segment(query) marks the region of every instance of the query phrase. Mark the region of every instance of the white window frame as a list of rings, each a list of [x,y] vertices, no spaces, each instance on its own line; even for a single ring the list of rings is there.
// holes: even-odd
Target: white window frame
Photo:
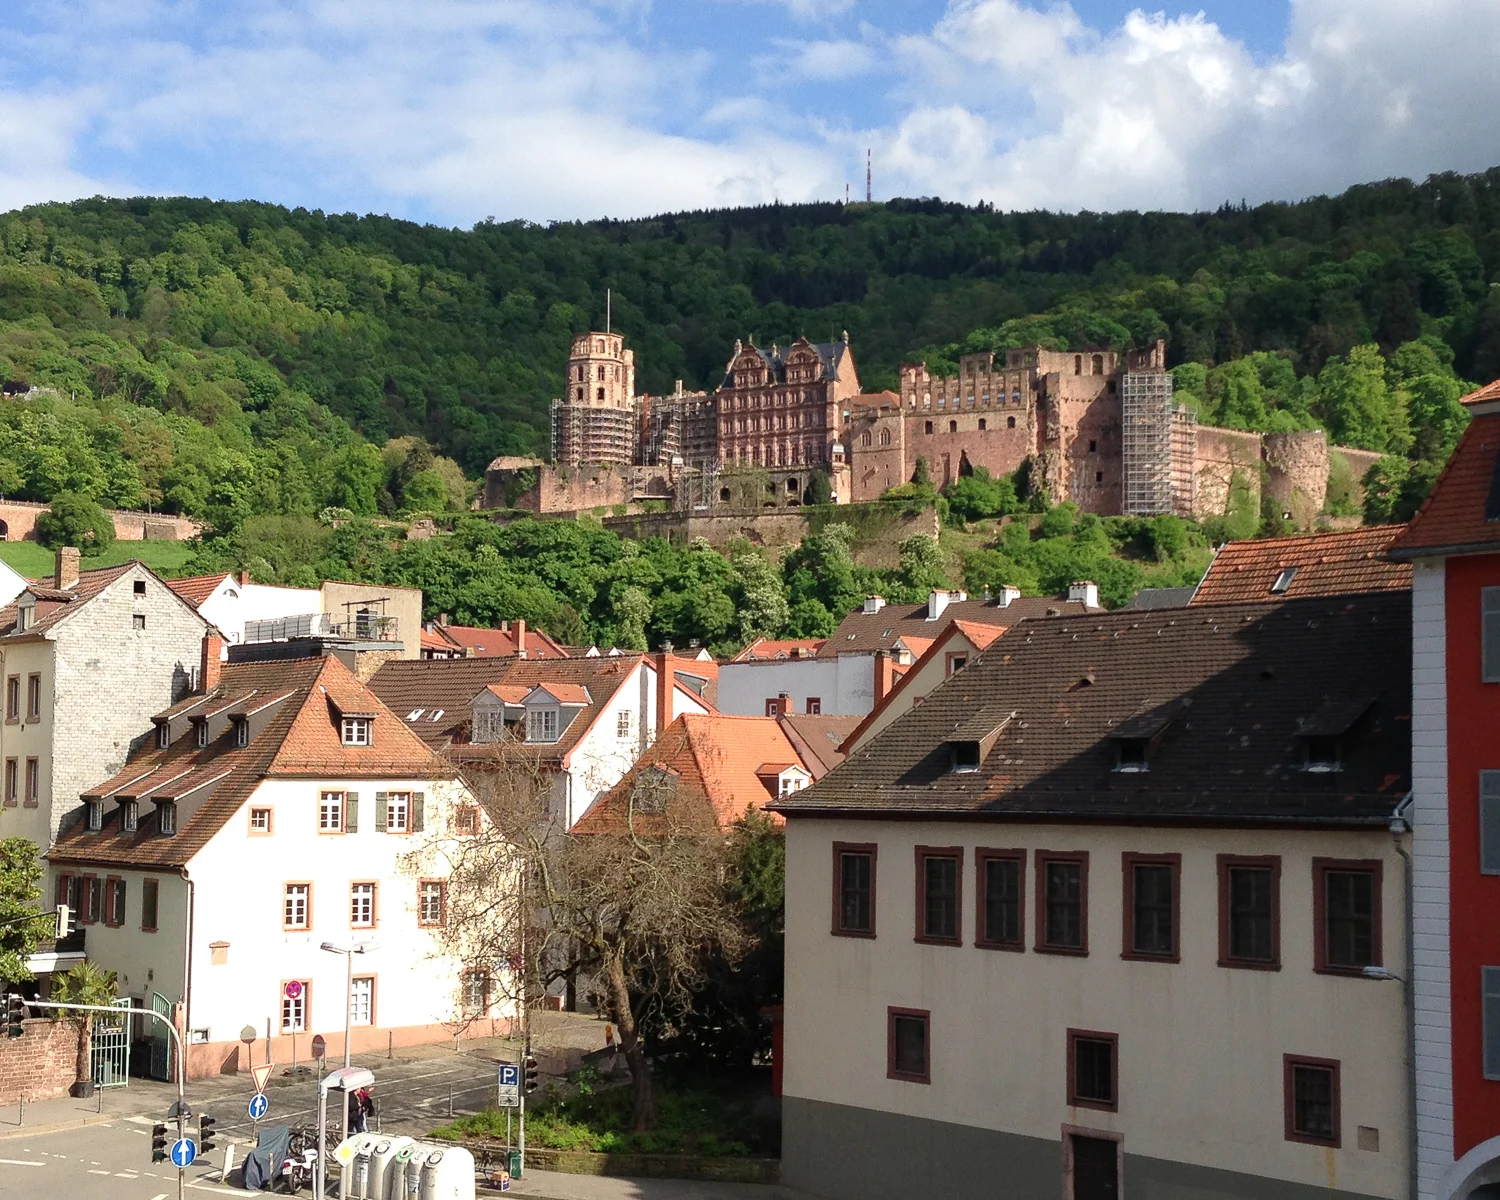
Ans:
[[[443,881],[426,880],[419,883],[418,904],[418,923],[425,926],[442,926],[445,918],[445,885]],[[431,902],[436,904],[436,915],[432,915]]]
[[[490,978],[489,973],[484,971],[471,971],[464,974],[462,981],[462,1005],[464,1013],[471,1015],[482,1016],[488,1013],[490,1006],[489,988]],[[474,990],[477,984],[479,991],[476,999]]]
[[[387,796],[386,821],[386,833],[410,833],[411,809],[411,792],[389,792]],[[398,811],[400,815],[399,823],[396,818]]]
[[[560,710],[556,705],[530,708],[527,715],[527,741],[542,744],[554,744],[559,740],[561,724],[560,719]]]
[[[622,740],[632,739],[634,727],[634,712],[630,709],[621,709],[617,715],[616,730],[617,737]]]
[[[350,899],[351,903],[350,919],[352,928],[373,928],[376,923],[376,907],[377,885],[370,881],[351,883]]]
[[[320,833],[343,833],[345,829],[345,818],[346,794],[342,792],[325,791],[321,792],[318,813],[318,829]]]
[[[367,747],[373,744],[373,719],[364,717],[343,717],[341,724],[341,741],[344,746],[357,747]]]
[[[283,989],[281,1008],[281,1033],[299,1033],[306,1032],[308,1025],[307,1019],[309,1004],[310,986],[308,982],[301,980],[302,986],[299,995],[295,998],[287,995]]]
[[[352,977],[350,984],[350,1008],[349,1019],[351,1026],[368,1026],[373,1025],[375,981],[373,976]]]
[[[272,811],[269,807],[252,807],[250,811],[250,828],[253,833],[271,833]],[[265,819],[263,825],[257,822],[257,814],[263,815]]]
[[[284,885],[283,908],[283,929],[290,931],[305,931],[311,929],[310,912],[310,885],[305,883],[289,883]]]
[[[208,726],[206,718],[194,722],[195,736],[195,746],[202,749],[208,745]]]

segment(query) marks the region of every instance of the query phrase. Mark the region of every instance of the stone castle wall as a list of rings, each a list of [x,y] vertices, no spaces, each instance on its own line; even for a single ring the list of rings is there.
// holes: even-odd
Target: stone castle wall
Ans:
[[[908,514],[898,504],[841,506],[831,513],[827,507],[769,509],[724,509],[708,512],[689,511],[604,517],[603,525],[624,538],[660,537],[681,546],[701,537],[721,551],[740,538],[760,547],[779,550],[798,545],[802,539],[830,522],[846,522],[855,528],[854,550],[856,560],[861,566],[887,568],[898,566],[897,548],[901,541],[919,532],[936,538],[940,526],[934,509]]]
[[[123,541],[158,540],[186,540],[198,536],[202,530],[201,523],[186,517],[163,514],[151,514],[127,510],[106,510],[114,523],[116,539]],[[38,517],[49,509],[46,504],[20,501],[0,501],[0,541],[35,540],[35,526]]]
[[[1196,461],[1193,515],[1196,520],[1226,514],[1233,479],[1237,473],[1251,489],[1255,511],[1259,512],[1261,479],[1261,434],[1199,425],[1196,431]]]
[[[1291,433],[1267,433],[1261,438],[1266,469],[1265,492],[1281,509],[1284,515],[1300,528],[1310,527],[1325,505],[1330,466],[1328,440],[1321,431],[1303,431]]]

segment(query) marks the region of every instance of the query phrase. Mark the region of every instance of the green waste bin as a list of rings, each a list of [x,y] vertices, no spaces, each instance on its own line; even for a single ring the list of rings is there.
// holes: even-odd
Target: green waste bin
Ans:
[[[521,1167],[521,1155],[519,1150],[511,1150],[509,1153],[508,1171],[512,1179],[520,1179],[522,1174]]]

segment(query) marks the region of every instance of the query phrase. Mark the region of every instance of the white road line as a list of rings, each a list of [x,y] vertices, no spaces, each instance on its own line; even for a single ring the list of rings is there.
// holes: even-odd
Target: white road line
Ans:
[[[42,1167],[48,1164],[41,1161],[6,1159],[0,1158],[0,1164],[7,1165],[38,1167]]]
[[[111,1171],[100,1169],[89,1169],[87,1173],[98,1175],[107,1176],[111,1175]]]
[[[133,1180],[138,1178],[138,1174],[127,1172],[115,1172],[115,1177]]]
[[[156,1196],[151,1198],[151,1200],[167,1200],[167,1193],[161,1193]]]

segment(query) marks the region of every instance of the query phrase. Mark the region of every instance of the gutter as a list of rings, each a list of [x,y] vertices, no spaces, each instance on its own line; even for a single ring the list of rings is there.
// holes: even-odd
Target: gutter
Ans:
[[[1405,888],[1405,946],[1406,966],[1403,988],[1408,1076],[1408,1125],[1409,1193],[1411,1200],[1419,1200],[1417,1089],[1417,1068],[1414,995],[1414,866],[1410,852],[1402,844],[1402,838],[1412,835],[1413,827],[1414,790],[1408,793],[1394,811],[1389,825],[1393,838],[1395,851],[1402,858]]]

